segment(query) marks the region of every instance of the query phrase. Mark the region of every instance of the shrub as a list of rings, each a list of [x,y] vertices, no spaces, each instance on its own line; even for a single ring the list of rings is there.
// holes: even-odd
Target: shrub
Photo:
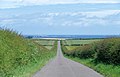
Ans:
[[[109,63],[110,59],[110,55],[109,48],[110,50],[110,45],[111,44],[107,43],[107,41],[102,41],[98,43],[97,42],[95,48],[96,54],[95,59],[96,61],[100,61]]]
[[[120,64],[120,39],[118,38],[110,38],[112,39],[108,38],[110,39],[106,39],[97,43],[96,44],[94,48],[94,49],[96,52],[95,61],[98,61],[111,64]]]
[[[120,66],[120,40],[118,41],[116,41],[114,47],[113,45],[110,49],[111,63],[113,63],[118,65],[119,64]]]
[[[88,46],[84,46],[80,48],[76,51],[76,55],[77,57],[86,59],[87,58],[93,58],[94,57],[94,53],[96,53],[92,50],[92,46],[90,45],[86,45]]]

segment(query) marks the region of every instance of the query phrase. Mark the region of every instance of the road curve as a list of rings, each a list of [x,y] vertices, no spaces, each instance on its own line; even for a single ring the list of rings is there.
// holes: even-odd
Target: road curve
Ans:
[[[39,71],[34,75],[32,76],[35,77],[103,77],[103,76],[91,69],[79,63],[73,61],[64,57],[61,50],[60,41],[58,41],[58,45],[57,54],[56,58],[51,61]]]

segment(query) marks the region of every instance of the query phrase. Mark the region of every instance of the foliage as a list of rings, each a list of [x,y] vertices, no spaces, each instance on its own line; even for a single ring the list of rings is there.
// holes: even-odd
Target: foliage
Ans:
[[[94,53],[96,53],[92,50],[92,46],[90,45],[86,45],[88,46],[84,46],[79,49],[75,52],[77,57],[86,59],[87,58],[93,58],[94,57]]]
[[[112,39],[108,38],[110,39],[106,39],[95,44],[95,48],[94,49],[96,52],[95,60],[98,61],[105,62],[103,63],[116,64],[120,64],[120,38],[110,38]]]
[[[120,65],[120,38],[108,38],[106,39],[92,43],[88,44],[89,45],[85,45],[75,48],[77,49],[69,50],[67,49],[65,45],[64,47],[64,42],[62,48],[63,46],[63,52],[68,55],[71,56],[82,58],[86,58],[84,59],[89,58],[94,58],[95,60],[95,62],[101,62],[105,63],[110,64]]]
[[[65,54],[70,56],[82,58],[89,58],[93,57],[95,52],[93,50],[91,45],[81,46],[78,47],[78,45],[76,49],[70,50],[67,49],[65,45],[64,47],[64,44],[62,44],[62,49]]]
[[[77,48],[72,50],[68,50],[64,44],[64,43],[62,44],[63,50],[63,51],[65,54],[66,55],[67,53],[67,57],[71,59],[86,65],[87,66],[88,66],[99,72],[105,76],[106,77],[119,77],[120,75],[120,38],[108,38],[106,39],[92,43],[89,44],[89,45],[77,47]]]
[[[37,66],[41,67],[50,59],[55,56],[57,48],[57,42],[55,42],[53,48],[50,50],[49,50],[43,46],[40,45],[30,40],[26,39],[19,34],[11,30],[7,29],[0,29],[0,76],[3,77],[23,77],[25,76],[24,75],[28,74],[28,75],[24,77],[28,77],[29,77],[30,73],[28,72],[33,72],[33,69],[34,69],[34,73],[37,69],[38,70]],[[31,67],[35,67],[33,68]],[[36,67],[36,70],[35,69]]]

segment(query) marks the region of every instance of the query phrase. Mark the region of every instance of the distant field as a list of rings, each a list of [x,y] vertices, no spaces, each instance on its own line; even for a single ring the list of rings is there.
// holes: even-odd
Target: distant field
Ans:
[[[35,41],[37,43],[44,46],[45,47],[50,50],[53,46],[55,41],[56,40],[43,40],[39,39]]]
[[[38,43],[45,46],[45,45],[50,46],[48,45],[53,45],[54,43],[54,41],[52,40],[38,40],[40,41],[35,41]]]
[[[50,50],[53,46],[43,46],[46,48]]]
[[[79,46],[65,46],[68,50],[72,50],[78,47],[81,47]]]
[[[66,40],[64,41],[64,45],[69,45],[82,44],[88,44],[93,42],[100,41],[100,39],[92,39],[94,40],[91,39],[89,40]]]
[[[78,47],[90,44],[91,43],[102,40],[103,39],[89,39],[85,40],[66,40],[62,41],[62,44],[65,45],[68,50],[72,50]]]

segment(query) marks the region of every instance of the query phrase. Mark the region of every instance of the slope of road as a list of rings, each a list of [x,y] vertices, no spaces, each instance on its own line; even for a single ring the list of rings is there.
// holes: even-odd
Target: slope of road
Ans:
[[[103,77],[103,76],[91,69],[79,63],[73,61],[64,57],[61,50],[60,41],[58,41],[58,45],[57,54],[56,58],[51,61],[39,71],[32,77]]]

